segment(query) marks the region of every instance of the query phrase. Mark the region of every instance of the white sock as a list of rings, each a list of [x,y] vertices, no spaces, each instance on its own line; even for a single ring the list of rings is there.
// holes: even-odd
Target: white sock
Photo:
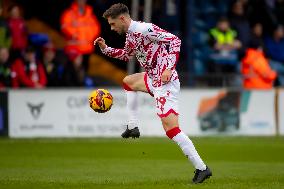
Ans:
[[[194,145],[190,139],[189,139],[187,135],[185,135],[182,131],[177,134],[177,135],[172,138],[172,140],[176,142],[182,150],[183,152],[188,158],[192,163],[196,169],[203,170],[207,169],[206,168],[206,166],[200,157],[194,146]]]
[[[133,129],[134,127],[138,127],[138,93],[135,91],[126,91],[127,100],[127,104],[128,122],[128,127],[129,129]]]

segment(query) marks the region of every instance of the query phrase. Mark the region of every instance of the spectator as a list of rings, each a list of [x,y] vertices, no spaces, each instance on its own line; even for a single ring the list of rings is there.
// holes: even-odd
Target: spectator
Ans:
[[[252,28],[250,33],[252,33],[249,36],[249,40],[248,45],[251,47],[258,48],[262,48],[262,49],[264,48],[263,31],[263,27],[261,23],[255,23]]]
[[[280,25],[276,27],[273,33],[273,35],[265,39],[265,49],[268,57],[271,59],[270,62],[271,67],[278,73],[278,81],[281,86],[284,86],[284,31],[283,26]]]
[[[47,86],[51,87],[55,87],[62,86],[63,84],[62,82],[63,78],[64,66],[62,62],[57,61],[56,56],[57,51],[56,50],[54,46],[51,42],[49,42],[43,46],[43,63],[45,68],[47,79]]]
[[[66,44],[65,50],[67,54],[71,51],[77,51],[83,55],[83,60],[84,68],[87,69],[88,67],[88,60],[91,53],[93,53],[94,47],[93,43],[94,39],[100,35],[101,27],[99,22],[96,17],[93,13],[92,7],[86,4],[86,0],[75,0],[72,4],[68,9],[64,11],[61,17],[61,27],[62,31],[65,36],[67,41],[67,46]]]
[[[277,75],[275,71],[270,68],[269,62],[265,55],[263,51],[264,47],[264,44],[262,36],[263,36],[263,31],[262,24],[258,23],[257,23],[253,25],[252,31],[250,36],[250,40],[248,44],[249,48],[246,50],[246,54],[242,61],[241,71],[243,75],[243,88],[248,89],[271,89],[273,86]]]
[[[240,42],[237,38],[237,32],[234,30],[230,28],[230,25],[228,19],[223,17],[224,18],[219,19],[216,27],[210,30],[210,37],[209,42],[214,51],[214,52],[211,57],[214,62],[214,63],[224,65],[233,65],[237,64],[238,60],[237,57],[237,50],[241,47],[241,43]],[[224,69],[223,71],[229,71],[225,69]]]
[[[20,8],[18,5],[12,5],[9,9],[9,16],[8,23],[11,33],[12,38],[11,55],[13,60],[15,60],[17,58],[21,57],[22,54],[27,46],[27,29],[25,24],[25,20],[23,19],[21,15]]]
[[[12,72],[12,87],[16,88],[20,87],[41,88],[45,87],[47,82],[47,80],[43,64],[36,59],[36,53],[34,48],[32,47],[27,47],[24,54],[24,60],[20,59],[16,59],[11,68]]]
[[[259,22],[263,25],[263,31],[264,35],[271,33],[271,28],[277,24],[277,20],[275,15],[273,12],[274,0],[270,1],[272,0],[249,0],[248,3],[248,14],[250,21],[250,23],[254,23]]]
[[[254,45],[247,49],[246,54],[242,61],[241,71],[243,75],[243,88],[248,89],[270,89],[272,88],[274,84],[274,80],[276,79],[277,73],[269,67],[269,62],[267,58],[266,58],[262,49],[262,47],[255,47]]]
[[[3,17],[2,14],[3,10],[0,6],[0,45],[1,47],[10,48],[11,44],[11,37],[9,27],[6,21]]]
[[[4,47],[1,47],[0,50],[0,89],[1,89],[12,86],[11,85],[11,72],[10,67],[9,52],[8,48]]]
[[[209,43],[212,49],[212,51],[208,58],[210,62],[208,66],[210,71],[219,75],[216,77],[223,77],[223,73],[236,73],[238,66],[239,62],[238,57],[238,51],[241,47],[241,42],[237,38],[237,32],[229,27],[230,25],[228,19],[223,17],[218,20],[216,27],[210,30],[210,36]],[[229,80],[227,79],[223,81],[222,78],[218,78],[213,85],[220,85],[224,83],[224,82],[228,83],[235,82],[232,76]]]
[[[247,16],[246,16],[244,4],[239,0],[238,0],[233,3],[230,14],[229,15],[230,25],[231,23],[232,28],[236,30],[239,39],[242,44],[242,52],[245,52],[245,50],[248,44],[249,40],[250,27],[249,24]]]
[[[69,59],[69,61],[71,62],[67,63],[66,68],[64,74],[64,80],[65,86],[74,87],[85,86],[86,73],[84,68],[83,65],[83,55],[79,52],[75,50],[72,51],[70,50],[67,55]]]

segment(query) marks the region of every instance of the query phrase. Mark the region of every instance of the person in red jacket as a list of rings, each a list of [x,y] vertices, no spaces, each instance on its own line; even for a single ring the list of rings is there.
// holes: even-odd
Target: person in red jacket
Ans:
[[[47,78],[45,72],[44,67],[42,63],[36,60],[36,53],[34,48],[32,47],[27,47],[27,48],[24,55],[24,60],[22,59],[16,59],[14,63],[13,63],[11,67],[12,75],[12,87],[15,88],[23,87],[36,88],[42,88],[46,86],[47,82]]]
[[[14,59],[19,58],[24,51],[27,46],[27,36],[28,34],[25,22],[26,21],[22,18],[20,8],[18,5],[13,5],[9,8],[9,12],[8,25],[10,29],[12,38],[12,44],[11,49],[12,51],[11,55],[13,60]]]

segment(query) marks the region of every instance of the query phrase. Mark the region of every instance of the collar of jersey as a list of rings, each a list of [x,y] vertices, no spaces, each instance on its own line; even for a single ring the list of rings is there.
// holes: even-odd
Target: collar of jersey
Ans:
[[[135,31],[135,29],[137,26],[138,22],[136,21],[131,20],[131,21],[130,25],[128,29],[128,33],[130,33],[134,31]]]

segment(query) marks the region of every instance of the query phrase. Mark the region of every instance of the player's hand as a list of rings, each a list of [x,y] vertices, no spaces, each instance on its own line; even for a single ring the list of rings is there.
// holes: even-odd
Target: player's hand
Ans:
[[[94,41],[94,45],[98,44],[99,46],[102,50],[106,48],[108,46],[105,44],[105,40],[101,37],[99,37]]]
[[[163,73],[162,74],[161,79],[162,83],[166,83],[165,84],[169,82],[172,74],[172,70],[168,69],[165,69]]]

